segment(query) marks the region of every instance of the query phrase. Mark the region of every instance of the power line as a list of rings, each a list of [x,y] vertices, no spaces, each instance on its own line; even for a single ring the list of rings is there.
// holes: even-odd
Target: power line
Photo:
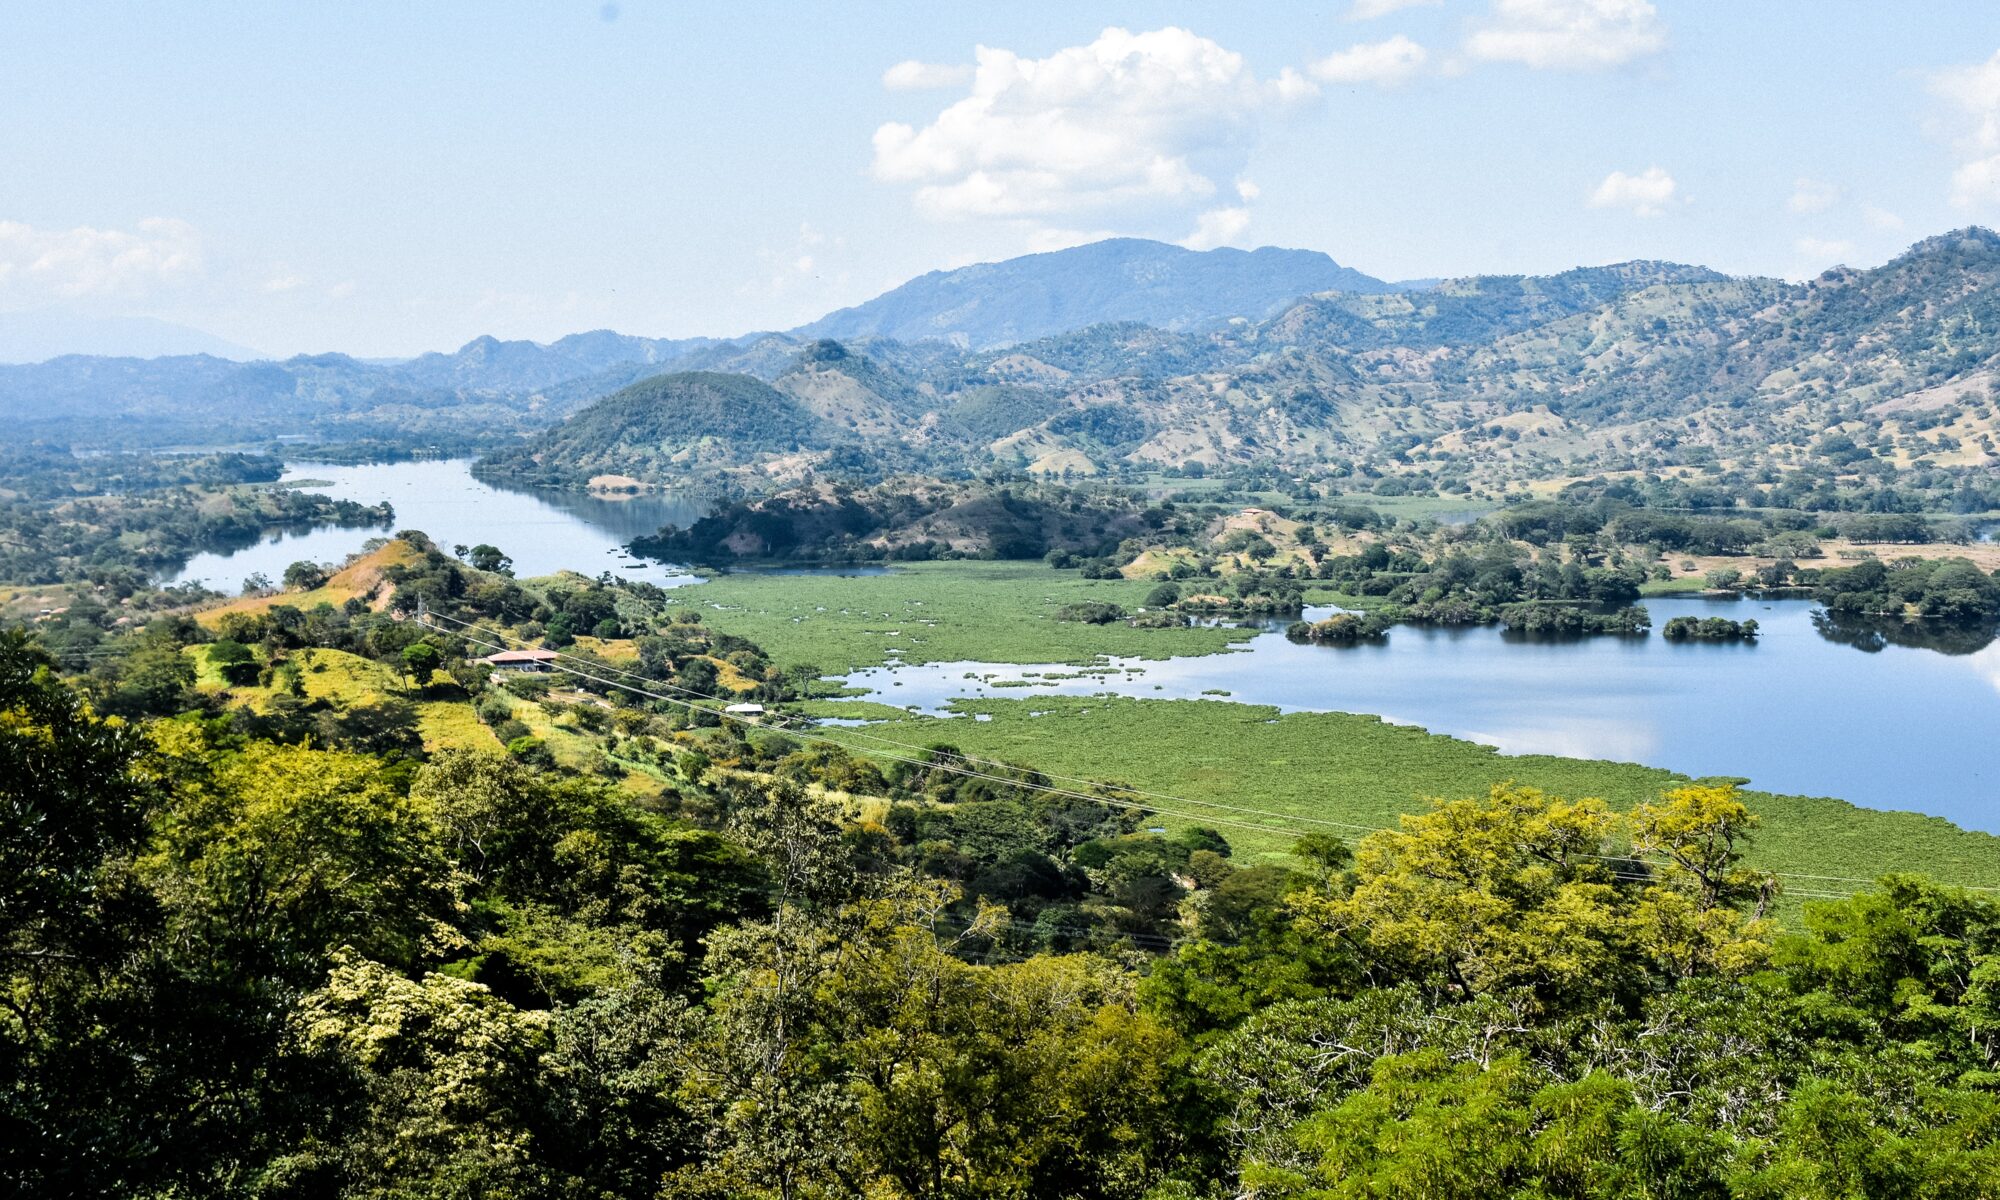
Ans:
[[[1366,829],[1370,827],[1352,825],[1347,823],[1308,817],[1301,817],[1209,801],[1163,795],[1120,786],[1117,790],[1134,795],[1165,800],[1171,803],[1190,805],[1289,821],[1303,821],[1343,828]],[[725,698],[677,685],[656,680],[606,664],[598,664],[574,655],[563,654],[558,651],[550,651],[561,658],[582,662],[598,670],[604,670],[632,679],[636,679],[692,697],[726,704]],[[847,730],[837,737],[818,735],[820,740],[845,747],[844,742],[847,737],[857,737],[920,754],[929,754],[929,748],[866,733],[859,730]],[[969,762],[1012,770],[1023,769],[1014,765],[991,759],[955,752],[957,757]],[[1105,786],[1098,781],[1055,775],[1036,770],[1035,774],[1049,779],[1095,787]],[[442,617],[458,624],[484,631],[482,627],[452,617]],[[1017,786],[1028,787],[1038,786],[1021,781],[1007,780]],[[1062,789],[1042,789],[1055,791],[1063,794],[1076,794]],[[520,639],[507,638],[507,640],[527,644]],[[438,617],[436,613],[425,613],[426,617]],[[641,689],[629,688],[625,690],[640,691],[645,695]],[[506,638],[506,634],[497,634],[493,636]],[[918,765],[932,765],[927,760]],[[667,697],[656,697],[662,699],[672,699]],[[495,645],[489,642],[483,645]],[[980,776],[987,779],[991,776]],[[1278,832],[1266,829],[1267,832]],[[607,683],[611,681],[598,680]]]
[[[1177,812],[1104,795],[1038,785],[953,765],[885,753],[881,757],[922,768],[985,780],[1013,787],[1192,821],[1226,825],[1251,831],[1283,836],[1294,831],[1197,813]],[[559,664],[551,664],[558,671],[660,701],[675,704],[754,727],[760,724],[742,716],[705,708],[690,700],[647,690]],[[837,738],[795,730],[801,738],[846,748]],[[455,634],[477,644],[503,650],[509,648],[499,643]],[[420,618],[420,623],[439,632],[453,633]],[[720,701],[720,697],[702,696],[707,699]]]

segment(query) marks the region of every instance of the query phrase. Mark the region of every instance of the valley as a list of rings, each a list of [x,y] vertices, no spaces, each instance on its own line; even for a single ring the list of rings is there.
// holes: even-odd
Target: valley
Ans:
[[[1259,312],[1215,319],[1144,295],[1161,322],[1036,331],[993,316],[1022,308],[1011,290],[971,309],[963,339],[900,342],[932,297],[983,279],[936,280],[797,334],[673,346],[611,336],[356,367],[323,363],[335,404],[311,438],[216,450],[142,445],[219,412],[166,404],[156,426],[119,419],[123,447],[33,440],[7,460],[4,686],[83,728],[143,729],[163,796],[150,885],[229,907],[245,853],[366,862],[312,888],[421,886],[416,897],[342,899],[310,969],[345,970],[329,939],[387,935],[367,952],[527,1021],[666,986],[769,912],[807,913],[764,874],[821,854],[847,941],[875,948],[881,922],[947,972],[1096,963],[1176,1045],[1239,1046],[1276,993],[1325,994],[1356,963],[1461,990],[1452,1006],[1484,1003],[1476,976],[1538,1012],[1620,1002],[1568,963],[1614,957],[1666,994],[1813,979],[1789,958],[1839,944],[1831,925],[1888,904],[1985,912],[2000,889],[1999,759],[1988,734],[2000,717],[1999,487],[1988,456],[1998,344],[1985,349],[2000,241],[1976,230],[1929,241],[1879,271],[1791,286],[1659,263],[1294,296],[1230,293]],[[1410,912],[1388,889],[1483,905],[1445,975],[1354,931]],[[1388,855],[1511,863],[1466,885]],[[241,405],[244,433],[303,412],[275,391]],[[1541,956],[1533,932],[1575,919],[1592,930]],[[393,399],[387,377],[457,389]]]

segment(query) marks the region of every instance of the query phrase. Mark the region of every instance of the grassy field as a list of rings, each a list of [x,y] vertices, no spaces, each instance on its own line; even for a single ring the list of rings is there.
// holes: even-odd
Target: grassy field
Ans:
[[[844,703],[821,702],[817,712],[883,720],[861,731],[825,730],[859,750],[884,749],[861,733],[921,745],[945,740],[970,753],[1020,762],[1056,775],[1111,782],[1192,801],[1205,801],[1371,828],[1393,825],[1399,814],[1423,810],[1427,798],[1471,796],[1509,779],[1568,797],[1599,796],[1621,812],[1687,779],[1672,772],[1638,765],[1543,756],[1503,756],[1489,747],[1351,714],[1280,713],[1272,708],[1220,702],[1040,697],[1030,700],[960,701],[957,711],[990,719],[919,718],[876,704],[861,712]],[[1891,870],[1916,870],[1955,884],[2000,887],[2000,837],[1961,830],[1940,818],[1862,809],[1843,801],[1752,793],[1747,800],[1764,821],[1752,856],[1757,865],[1787,873],[1869,879]],[[1357,840],[1364,831],[1207,810],[1244,857],[1283,852],[1296,834],[1317,829]],[[1200,806],[1158,800],[1169,827],[1202,822]],[[1792,892],[1850,892],[1852,882],[1789,879]],[[1281,827],[1276,833],[1219,824],[1222,820]]]
[[[425,699],[409,694],[405,680],[383,664],[341,651],[328,649],[304,649],[293,655],[301,667],[301,681],[308,701],[323,700],[339,708],[391,694],[412,698],[417,711],[419,732],[426,750],[461,747],[498,751],[501,747],[491,730],[477,719],[470,705],[458,696]],[[189,646],[185,651],[195,664],[198,688],[227,695],[231,703],[264,710],[276,689],[256,686],[227,688],[203,646]]]
[[[410,565],[418,561],[418,552],[404,541],[391,541],[380,548],[358,558],[330,577],[324,586],[310,590],[240,598],[197,613],[195,618],[205,626],[214,628],[224,615],[231,612],[260,613],[282,604],[308,611],[323,602],[339,607],[351,599],[372,597],[382,585],[384,568],[393,565]]]
[[[1058,607],[1082,600],[1104,600],[1136,608],[1155,584],[1141,580],[1084,580],[1074,571],[1055,571],[1039,563],[962,561],[912,564],[878,576],[729,574],[673,593],[668,604],[693,606],[707,623],[762,645],[782,667],[808,662],[832,674],[883,664],[894,656],[910,664],[962,660],[1087,663],[1102,654],[1152,659],[1217,652],[1251,638],[1253,631],[1226,629],[1136,629],[1120,623],[1099,626],[1054,619]]]

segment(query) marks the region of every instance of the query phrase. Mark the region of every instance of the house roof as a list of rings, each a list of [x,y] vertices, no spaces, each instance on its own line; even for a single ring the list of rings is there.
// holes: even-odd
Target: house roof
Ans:
[[[505,665],[523,663],[553,663],[561,657],[558,652],[548,650],[533,649],[529,650],[510,650],[498,652],[484,657],[480,661],[495,665]]]

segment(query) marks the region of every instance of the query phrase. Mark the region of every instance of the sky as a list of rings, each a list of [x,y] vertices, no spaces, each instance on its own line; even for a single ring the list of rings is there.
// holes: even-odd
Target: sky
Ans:
[[[480,334],[543,340],[598,327],[651,336],[727,335],[795,325],[929,271],[1125,234],[1206,247],[1308,247],[1383,279],[1555,271],[1578,265],[1657,257],[1791,279],[1885,261],[1919,238],[1969,224],[2000,225],[2000,5],[1990,0],[1339,0],[1333,3],[792,3],[581,2],[126,4],[9,0],[0,7],[0,312],[162,318],[274,355],[334,350],[380,358],[455,347]]]

